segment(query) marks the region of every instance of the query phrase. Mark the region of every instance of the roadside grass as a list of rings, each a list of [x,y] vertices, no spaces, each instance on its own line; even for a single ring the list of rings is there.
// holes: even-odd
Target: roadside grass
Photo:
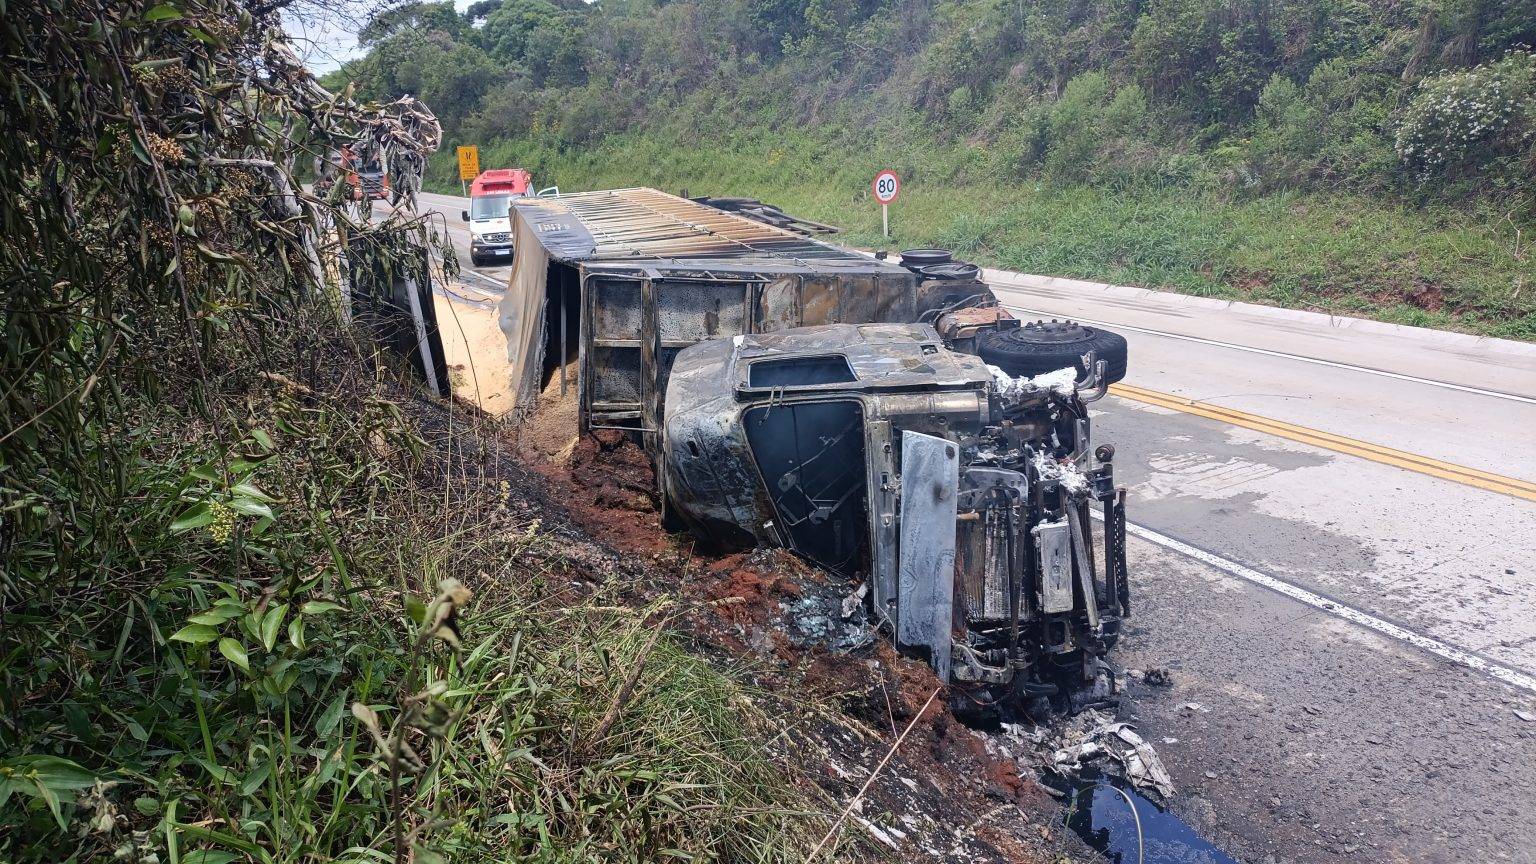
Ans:
[[[499,430],[491,421],[450,414],[427,434],[419,415],[451,408],[412,405],[369,360],[331,342],[313,367],[273,345],[270,363],[288,371],[264,378],[241,368],[249,358],[232,352],[228,367],[211,369],[204,413],[180,403],[173,389],[152,399],[124,395],[121,414],[91,427],[97,445],[124,467],[116,476],[61,471],[49,501],[60,535],[8,537],[0,620],[0,860],[19,862],[110,859],[197,864],[304,862],[636,862],[671,859],[758,862],[798,861],[829,824],[764,751],[772,725],[733,676],[684,650],[668,630],[669,608],[624,609],[603,585],[611,577],[569,564],[560,537],[509,504],[510,480],[461,455],[493,451]],[[325,344],[331,337],[294,323],[297,343]],[[598,585],[590,595],[571,593],[575,578]]]
[[[482,166],[530,166],[539,185],[557,184],[565,191],[650,184],[674,192],[757,196],[799,215],[844,227],[840,242],[867,248],[945,245],[989,266],[1333,313],[1515,339],[1536,340],[1536,226],[1521,225],[1492,210],[1424,207],[1368,196],[1279,193],[1236,199],[1175,186],[1111,189],[1021,180],[1003,156],[962,144],[884,143],[871,132],[865,146],[788,133],[743,133],[727,139],[679,143],[660,135],[620,135],[575,152],[538,139],[493,142],[480,148]],[[868,187],[878,167],[894,167],[905,183],[891,214],[893,238],[880,237],[880,214]],[[450,149],[435,158],[428,185],[440,191],[454,191]]]

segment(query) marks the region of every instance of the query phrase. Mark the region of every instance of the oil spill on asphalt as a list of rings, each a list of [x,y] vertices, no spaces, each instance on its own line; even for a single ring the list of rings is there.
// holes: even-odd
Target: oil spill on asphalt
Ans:
[[[1068,794],[1063,820],[1066,826],[1113,864],[1237,864],[1234,859],[1200,836],[1194,829],[1173,813],[1160,807],[1119,779],[1090,771],[1082,780],[1065,789]],[[1133,805],[1136,812],[1134,817],[1129,807]],[[1117,789],[1130,799],[1130,805]],[[1138,835],[1137,816],[1141,824]]]

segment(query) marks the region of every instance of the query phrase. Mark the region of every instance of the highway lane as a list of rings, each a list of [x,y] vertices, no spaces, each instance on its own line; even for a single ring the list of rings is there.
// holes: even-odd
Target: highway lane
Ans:
[[[1139,612],[1119,658],[1131,666],[1173,668],[1172,689],[1134,687],[1141,724],[1162,747],[1182,790],[1177,808],[1243,859],[1468,861],[1536,859],[1536,803],[1514,790],[1536,788],[1536,727],[1515,712],[1536,716],[1536,694],[1520,685],[1536,668],[1536,502],[1313,444],[1167,406],[1173,402],[1111,396],[1095,405],[1096,441],[1115,441],[1120,482],[1129,487]],[[1021,312],[1102,322],[1127,336],[1132,351],[1127,385],[1511,478],[1536,481],[1536,347],[1015,274],[987,271],[1003,302]],[[464,199],[424,195],[421,206],[440,212],[466,265],[468,234],[458,217]],[[505,283],[507,268],[486,268],[485,279]],[[1479,670],[1453,661],[1474,654]]]
[[[1023,318],[1060,316],[1101,322],[1129,339],[1133,358],[1127,383],[1283,420],[1501,474],[1522,473],[1536,481],[1536,437],[1521,433],[1521,425],[1536,407],[1536,346],[1404,328],[1392,334],[1331,326],[1329,316],[1312,316],[1317,320],[1286,320],[1282,311],[1203,307],[1194,299],[1154,294],[1147,309],[1126,309],[1135,299],[1090,291],[1064,297],[1061,291],[1026,287],[1016,275],[996,280],[1000,299]],[[1475,393],[1392,376],[1402,375],[1484,389]],[[1458,434],[1447,433],[1474,421],[1477,425]]]
[[[421,193],[418,202],[418,212],[438,214],[449,238],[457,252],[463,272],[471,274],[470,278],[480,284],[485,284],[483,280],[494,281],[504,286],[510,276],[511,269],[509,265],[474,267],[470,258],[470,233],[468,224],[461,219],[462,212],[468,207],[468,198]]]

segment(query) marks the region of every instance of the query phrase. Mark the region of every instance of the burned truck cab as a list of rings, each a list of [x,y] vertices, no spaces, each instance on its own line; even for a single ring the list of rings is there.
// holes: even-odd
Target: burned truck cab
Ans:
[[[845,324],[803,328],[703,342],[680,352],[672,367],[661,437],[661,491],[674,516],[699,535],[723,545],[774,545],[788,548],[833,572],[867,583],[873,610],[902,649],[926,658],[958,695],[978,708],[1040,697],[1094,692],[1104,673],[1100,658],[1116,636],[1126,605],[1121,503],[1113,487],[1109,450],[1087,454],[1085,401],[1103,392],[1091,378],[1079,381],[1072,369],[1035,379],[1013,379],[972,354],[953,351],[928,324]],[[1110,529],[1096,545],[1090,519],[1095,509]]]
[[[1083,700],[1108,690],[1103,657],[1127,611],[1122,504],[1111,477],[1112,448],[1091,448],[1088,404],[1125,373],[1126,341],[1114,334],[1070,322],[1021,322],[1003,307],[976,267],[939,250],[907,250],[900,264],[812,238],[828,228],[743,199],[688,199],[642,188],[516,200],[510,212],[518,253],[498,315],[508,342],[509,411],[533,412],[541,393],[575,389],[576,423],[570,434],[620,430],[645,450],[655,471],[665,524],[683,527],[718,547],[780,546],[865,588],[867,606],[904,652],[926,658],[962,703],[981,708],[1046,698]]]

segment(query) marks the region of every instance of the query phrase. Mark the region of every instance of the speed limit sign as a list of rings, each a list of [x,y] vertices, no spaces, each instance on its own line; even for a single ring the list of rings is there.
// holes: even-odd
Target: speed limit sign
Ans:
[[[887,169],[879,172],[875,177],[872,183],[872,187],[875,198],[882,206],[882,226],[883,236],[889,237],[889,206],[898,196],[900,189],[900,180],[894,171]]]

